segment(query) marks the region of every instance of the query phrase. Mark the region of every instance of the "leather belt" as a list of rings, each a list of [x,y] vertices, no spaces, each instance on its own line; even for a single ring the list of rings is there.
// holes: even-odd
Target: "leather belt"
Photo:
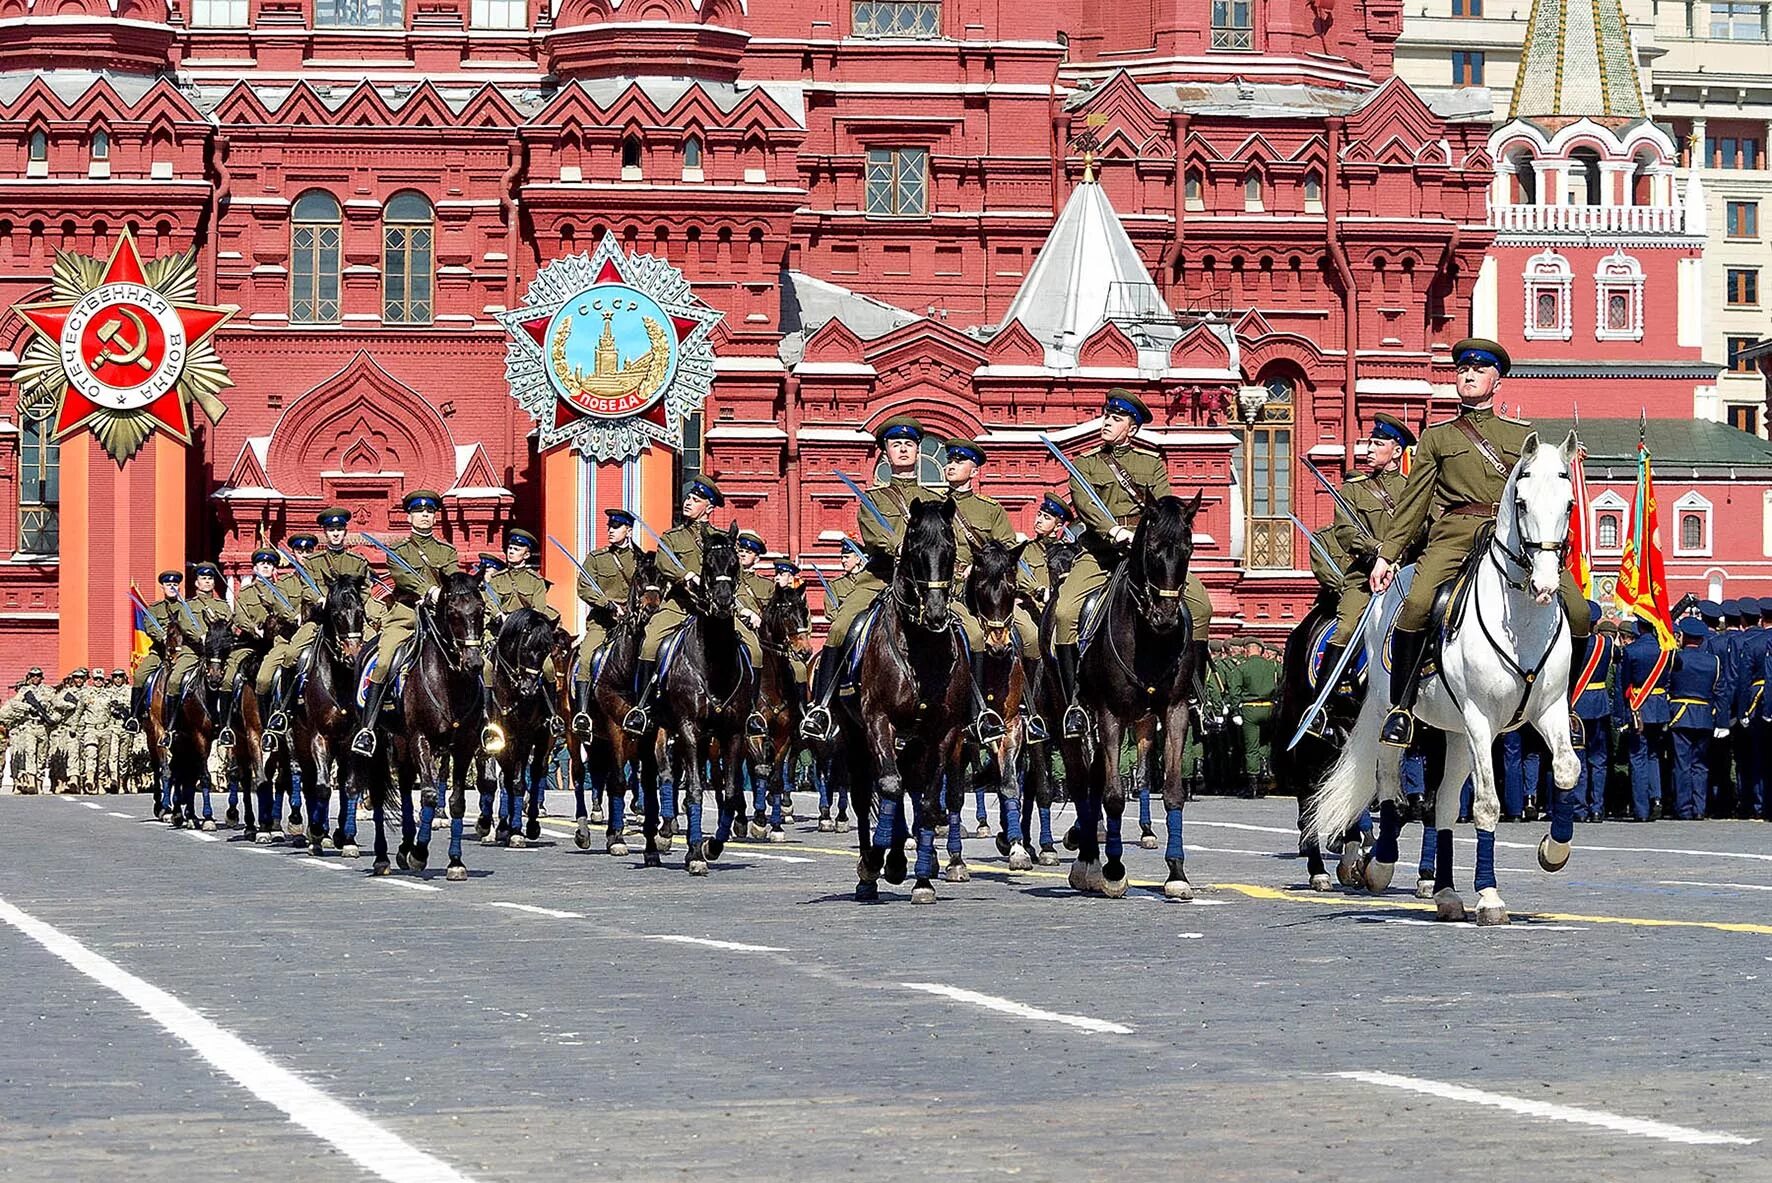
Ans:
[[[1498,512],[1498,505],[1494,503],[1466,502],[1449,507],[1444,511],[1446,515],[1492,517]]]

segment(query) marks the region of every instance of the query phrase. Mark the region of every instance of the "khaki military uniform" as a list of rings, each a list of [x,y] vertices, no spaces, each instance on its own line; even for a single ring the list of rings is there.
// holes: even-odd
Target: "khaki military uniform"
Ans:
[[[1354,520],[1339,510],[1330,532],[1332,540],[1331,549],[1341,563],[1345,577],[1338,579],[1335,587],[1339,594],[1336,630],[1332,637],[1339,644],[1349,644],[1354,630],[1371,598],[1368,579],[1378,552],[1379,543],[1397,506],[1407,479],[1399,470],[1350,478],[1342,487],[1343,498],[1354,512]]]
[[[1051,593],[1050,566],[1047,557],[1049,543],[1044,539],[1036,539],[1022,551],[1022,565],[1018,570],[1017,592],[1042,610]]]
[[[687,576],[693,574],[700,580],[705,535],[713,528],[702,522],[674,527],[663,535],[659,567],[669,587],[660,609],[649,619],[643,638],[640,659],[655,663],[664,640],[690,618]],[[754,668],[761,665],[761,648],[754,630],[741,618],[736,624],[737,631],[750,656]],[[681,565],[662,552],[665,547],[676,556]]]
[[[1427,627],[1436,590],[1454,575],[1471,551],[1482,525],[1495,521],[1499,497],[1531,431],[1530,425],[1498,416],[1490,409],[1465,410],[1454,420],[1429,427],[1420,438],[1409,475],[1382,537],[1378,553],[1393,564],[1425,534],[1426,540],[1412,584],[1396,619],[1396,629],[1417,633]],[[1573,638],[1589,637],[1592,625],[1585,601],[1567,570],[1563,570],[1560,591]],[[1499,471],[1457,424],[1466,419],[1495,453],[1504,470]]]
[[[231,617],[227,602],[212,593],[162,602],[166,609],[166,620],[176,619],[185,639],[173,662],[168,685],[169,691],[180,687],[201,661],[201,646],[211,625],[216,622],[227,622]]]
[[[1251,784],[1269,771],[1272,737],[1271,733],[1280,673],[1279,665],[1271,658],[1258,654],[1241,661],[1229,678],[1228,690],[1234,697],[1235,713],[1242,720],[1239,730],[1241,766],[1240,771]]]
[[[868,490],[869,498],[887,521],[883,526],[865,507],[858,507],[858,525],[864,547],[875,555],[896,556],[903,539],[911,504],[940,498],[942,494],[919,486],[914,477],[893,476],[887,481],[876,484]],[[825,647],[833,650],[845,644],[855,620],[867,610],[888,584],[872,570],[865,568],[853,575],[851,588],[830,619]]]
[[[324,592],[330,591],[332,581],[339,576],[358,576],[362,581],[364,590],[367,631],[372,632],[379,626],[387,611],[386,603],[369,594],[375,580],[369,563],[362,555],[342,547],[335,550],[330,547],[302,560],[307,571]]]
[[[302,651],[314,641],[320,628],[317,621],[307,619],[309,608],[318,604],[315,594],[297,574],[291,572],[275,579],[274,584],[281,597],[271,596],[274,612],[279,619],[297,624],[293,632],[274,642],[261,663],[255,683],[255,693],[263,698],[271,694],[276,675],[292,673]],[[290,679],[285,676],[284,683],[286,693],[290,686]]]
[[[772,574],[763,574],[762,570],[767,565],[773,573],[773,565],[760,560],[741,575],[738,598],[741,607],[756,614],[760,619],[764,609],[774,595],[776,585]],[[809,679],[809,666],[807,662],[795,658],[790,664],[795,685],[805,685]],[[757,661],[761,660],[761,644],[759,635],[756,653]]]
[[[238,634],[259,637],[265,636],[272,622],[278,615],[288,619],[292,616],[277,600],[269,584],[255,579],[236,594],[231,623]],[[236,646],[230,653],[224,676],[224,687],[231,691],[253,650],[243,643]],[[270,659],[267,653],[260,665],[260,674],[268,677],[265,667],[269,665]]]
[[[179,606],[181,601],[174,599],[160,599],[147,607],[147,616],[152,623],[148,629],[152,643],[149,651],[133,669],[131,687],[138,690],[145,686],[152,675],[159,670],[164,663],[164,650],[167,636],[175,615],[182,619],[184,615]]]
[[[583,566],[596,582],[587,581],[581,574],[577,584],[577,594],[588,610],[577,658],[577,681],[590,682],[592,654],[604,644],[619,609],[625,607],[637,561],[638,548],[629,544],[619,547],[604,547],[588,554]]]
[[[1084,547],[1060,588],[1055,614],[1055,644],[1072,645],[1079,644],[1079,622],[1086,596],[1107,583],[1110,574],[1100,560],[1113,546],[1111,537],[1114,526],[1135,527],[1142,513],[1143,502],[1126,484],[1157,498],[1171,493],[1166,465],[1158,452],[1133,443],[1110,448],[1105,444],[1079,458],[1074,466],[1095,495],[1093,499],[1076,476],[1071,479],[1070,499],[1080,515],[1085,528]],[[1193,620],[1195,641],[1207,639],[1212,613],[1210,600],[1203,582],[1190,569],[1183,598]],[[1097,498],[1106,506],[1106,514],[1096,505]]]
[[[417,603],[436,582],[437,577],[460,570],[459,555],[455,548],[433,535],[424,535],[415,531],[390,548],[406,565],[390,560],[389,576],[394,588],[393,603],[387,608],[378,639],[376,663],[370,674],[371,683],[386,683],[396,651],[415,634],[417,623]]]
[[[983,627],[969,606],[964,601],[964,574],[970,566],[974,547],[985,542],[994,542],[1011,549],[1019,543],[1001,503],[970,490],[948,494],[956,507],[955,533],[957,549],[955,589],[958,597],[955,602],[955,613],[973,651],[977,652],[985,643]],[[1013,610],[1011,621],[1023,655],[1032,658],[1039,653],[1038,629],[1028,611],[1018,603]],[[1021,590],[1026,573],[1017,569],[1017,591]]]

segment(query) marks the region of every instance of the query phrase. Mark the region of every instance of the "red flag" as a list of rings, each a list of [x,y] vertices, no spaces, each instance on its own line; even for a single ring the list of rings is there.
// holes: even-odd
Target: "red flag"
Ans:
[[[1664,559],[1658,543],[1658,516],[1653,484],[1651,458],[1645,442],[1639,441],[1636,493],[1626,535],[1615,597],[1621,609],[1651,623],[1663,651],[1675,649],[1669,594],[1666,585]]]
[[[1592,599],[1592,573],[1587,536],[1588,510],[1589,504],[1585,481],[1584,466],[1579,460],[1572,467],[1572,481],[1574,496],[1569,533],[1568,569],[1582,595]]]

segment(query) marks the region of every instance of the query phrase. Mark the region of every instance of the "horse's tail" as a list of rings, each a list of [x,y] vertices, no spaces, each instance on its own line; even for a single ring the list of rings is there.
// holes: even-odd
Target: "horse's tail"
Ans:
[[[1304,834],[1325,842],[1339,839],[1369,805],[1376,791],[1377,764],[1380,753],[1379,737],[1387,710],[1386,696],[1382,686],[1369,688],[1353,729],[1342,748],[1338,757],[1321,782],[1306,810],[1302,826]]]

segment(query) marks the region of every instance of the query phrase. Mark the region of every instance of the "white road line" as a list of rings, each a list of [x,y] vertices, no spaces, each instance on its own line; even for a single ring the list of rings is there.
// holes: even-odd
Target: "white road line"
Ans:
[[[488,901],[485,906],[513,910],[560,919],[583,919],[585,914],[579,912],[559,910],[521,903],[505,901]]]
[[[1477,931],[1480,927],[1474,921],[1452,922],[1401,917],[1354,917],[1358,922],[1392,924],[1410,926],[1424,926],[1443,929]],[[1526,922],[1509,926],[1508,931],[1587,931],[1586,926]]]
[[[1764,853],[1689,848],[1664,848],[1629,846],[1590,845],[1577,841],[1575,848],[1579,851],[1598,851],[1620,853],[1668,854],[1675,855],[1742,859],[1772,863],[1772,854]],[[1199,826],[1268,833],[1297,835],[1296,828],[1266,826],[1243,823],[1210,820],[1188,816],[1185,823],[1188,828]],[[1497,838],[1497,848],[1536,850],[1536,841],[1525,843],[1509,841]],[[1460,844],[1474,844],[1474,837],[1459,836],[1457,840]]]
[[[74,968],[123,998],[247,1091],[376,1176],[392,1183],[471,1183],[468,1177],[325,1093],[229,1031],[207,1019],[168,992],[132,974],[59,930],[0,899],[0,918]]]
[[[1288,834],[1296,837],[1298,832],[1296,827],[1276,827],[1251,824],[1208,820],[1191,817],[1185,817],[1185,827],[1203,826],[1263,833]]]
[[[673,934],[643,934],[642,939],[670,943],[689,944],[731,951],[769,953],[783,953],[791,951],[786,948],[726,941]]]
[[[1661,880],[1656,883],[1660,885],[1709,887],[1751,891],[1772,892],[1772,885],[1750,884],[1729,882],[1696,881],[1674,880]]]
[[[1379,1072],[1344,1071],[1331,1074],[1336,1077],[1500,1109],[1527,1116],[1540,1117],[1683,1144],[1744,1146],[1756,1144],[1759,1140],[1723,1133],[1710,1132],[1644,1119],[1617,1115],[1603,1111],[1519,1098],[1458,1085]]]
[[[1203,939],[1204,934],[1199,932],[1183,932],[1176,935],[1181,939]]]
[[[817,861],[811,858],[798,856],[788,856],[749,851],[739,851],[734,854],[743,858],[796,864],[809,864]]]
[[[385,885],[393,886],[409,890],[425,892],[441,892],[441,888],[431,885],[384,877],[377,877],[377,881]]]
[[[986,1009],[1019,1017],[1065,1025],[1092,1032],[1111,1034],[1133,1034],[1133,1029],[1121,1024],[1091,1017],[1044,1010],[1008,999],[937,983],[901,982],[901,987],[978,1006]]]
[[[98,810],[105,809],[102,804],[95,802],[88,802],[82,801],[81,804],[88,808]]]
[[[193,839],[205,842],[215,842],[220,840],[217,836],[194,830],[181,831]]]
[[[295,861],[294,865],[302,866],[317,869],[323,869],[331,871],[341,871],[346,868],[340,863],[324,861],[310,858]]]
[[[114,811],[108,811],[107,816],[129,820],[135,820],[134,816],[126,813]]]

